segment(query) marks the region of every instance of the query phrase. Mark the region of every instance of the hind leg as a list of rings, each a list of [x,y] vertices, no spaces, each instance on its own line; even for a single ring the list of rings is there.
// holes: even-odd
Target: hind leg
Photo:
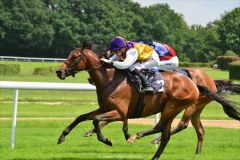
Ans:
[[[196,111],[197,107],[196,109],[197,106],[194,104],[190,106],[191,107],[186,108],[180,122],[178,123],[177,127],[173,129],[170,131],[170,135],[173,135],[187,128],[192,115],[194,115],[192,114]],[[152,140],[153,145],[154,144],[156,144],[160,143],[161,139],[161,137],[159,137]]]
[[[202,145],[204,136],[204,129],[200,120],[200,115],[204,107],[202,108],[195,113],[192,117],[191,122],[193,126],[195,129],[198,139],[196,151],[196,154],[200,154],[202,149]]]
[[[96,134],[96,132],[95,128],[92,129],[88,131],[89,132],[84,133],[84,137],[89,137],[93,135],[95,132]],[[110,124],[110,120],[108,123],[108,121],[104,121],[99,124],[100,129],[101,129],[107,125],[109,122]]]
[[[173,118],[184,108],[176,108],[175,109],[174,104],[169,104],[171,105],[167,107],[166,106],[164,110],[163,110],[161,115],[160,120],[154,128],[147,130],[139,132],[129,138],[133,141],[136,141],[134,140],[139,139],[143,137],[157,133],[162,132],[164,128],[165,128],[169,121],[169,120],[173,120]],[[167,104],[165,105],[167,106]]]

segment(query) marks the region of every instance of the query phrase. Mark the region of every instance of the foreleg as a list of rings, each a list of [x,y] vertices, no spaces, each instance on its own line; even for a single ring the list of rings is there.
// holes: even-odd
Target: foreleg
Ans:
[[[98,108],[97,110],[81,115],[74,120],[66,129],[64,129],[58,140],[57,144],[62,144],[60,143],[64,142],[66,136],[70,133],[73,128],[76,128],[74,127],[80,123],[80,122],[88,120],[92,120],[95,116],[101,113]]]
[[[112,110],[114,111],[107,112],[96,116],[93,120],[93,124],[95,128],[98,140],[110,146],[112,146],[112,144],[111,140],[104,137],[101,131],[99,123],[101,121],[117,121],[122,120],[122,118],[118,112],[117,110]]]

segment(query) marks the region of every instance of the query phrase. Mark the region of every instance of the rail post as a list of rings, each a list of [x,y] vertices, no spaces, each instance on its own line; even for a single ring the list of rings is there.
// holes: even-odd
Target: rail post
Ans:
[[[14,142],[15,136],[16,122],[17,113],[18,99],[18,90],[17,88],[14,92],[14,98],[13,109],[12,118],[12,122],[11,137],[11,143],[10,145],[11,149],[14,149]]]

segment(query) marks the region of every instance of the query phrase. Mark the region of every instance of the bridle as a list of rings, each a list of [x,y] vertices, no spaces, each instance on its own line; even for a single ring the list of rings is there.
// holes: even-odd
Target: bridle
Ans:
[[[72,64],[70,64],[68,60],[69,58],[63,63],[66,64],[68,67],[69,65],[67,72],[74,77],[75,77],[75,73],[77,73],[78,72],[77,67],[78,63],[83,60],[84,61],[86,61],[85,54],[85,48],[82,53],[81,53],[79,49],[77,49],[77,55],[78,55],[74,60]],[[102,67],[102,63],[99,63],[101,64],[97,66],[89,69],[84,69],[85,71],[90,72],[94,70],[96,70]],[[71,54],[72,54],[75,52],[73,51]]]

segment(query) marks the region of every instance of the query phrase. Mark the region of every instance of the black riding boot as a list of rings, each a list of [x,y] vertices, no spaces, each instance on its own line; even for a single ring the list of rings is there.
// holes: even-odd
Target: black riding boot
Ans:
[[[144,89],[143,87],[142,92],[153,92],[154,91],[152,87],[151,87],[149,82],[145,76],[140,70],[134,69],[132,72],[136,74],[140,77],[144,84]]]

